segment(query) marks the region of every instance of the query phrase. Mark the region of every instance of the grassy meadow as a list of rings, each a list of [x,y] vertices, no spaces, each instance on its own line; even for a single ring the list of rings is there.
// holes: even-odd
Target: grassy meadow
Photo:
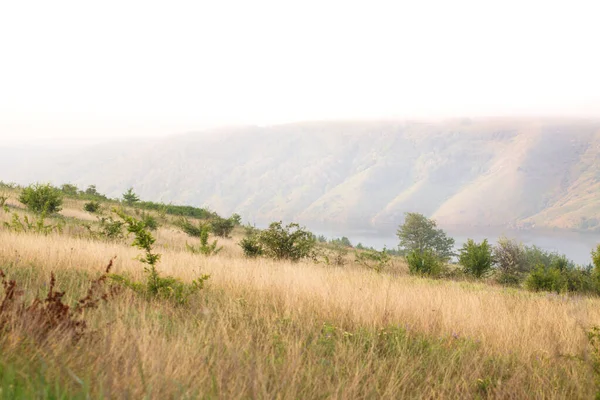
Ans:
[[[598,392],[598,359],[587,333],[600,323],[600,301],[598,297],[540,293],[469,280],[438,280],[412,276],[401,258],[394,258],[393,267],[380,273],[360,266],[349,253],[344,267],[306,261],[292,262],[245,257],[238,243],[244,231],[237,227],[230,239],[217,238],[223,250],[212,257],[190,253],[185,244],[196,241],[173,224],[173,217],[155,214],[161,225],[155,233],[154,250],[162,255],[156,269],[188,283],[205,273],[211,275],[204,288],[182,305],[166,299],[148,299],[127,288],[81,314],[89,326],[77,342],[59,330],[40,338],[32,335],[24,322],[10,320],[0,335],[0,399],[124,398],[129,399],[256,399],[537,398],[590,399]],[[65,302],[73,305],[88,292],[90,282],[100,276],[110,260],[114,258],[113,272],[143,281],[144,265],[139,260],[140,250],[131,246],[132,239],[106,240],[92,237],[83,223],[97,224],[96,216],[82,210],[85,201],[66,198],[60,216],[46,219],[46,224],[61,220],[65,227],[46,235],[14,231],[3,224],[11,222],[11,212],[34,218],[18,200],[18,193],[7,191],[10,213],[0,211],[0,269],[23,290],[22,297],[28,305],[36,295],[44,299],[53,272],[59,289],[65,292]],[[0,305],[7,291],[0,287]]]

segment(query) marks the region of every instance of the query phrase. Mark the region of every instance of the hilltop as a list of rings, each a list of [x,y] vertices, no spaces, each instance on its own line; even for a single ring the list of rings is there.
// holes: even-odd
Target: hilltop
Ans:
[[[146,141],[110,143],[73,151],[21,158],[22,162],[10,161],[12,168],[4,169],[3,179],[26,183],[37,180],[84,185],[95,184],[101,192],[117,197],[130,185],[143,197],[184,204],[207,206],[226,216],[236,211],[251,221],[296,220],[309,224],[327,223],[342,227],[392,229],[400,222],[405,211],[421,212],[438,220],[442,226],[469,227],[550,228],[596,231],[600,230],[600,120],[520,119],[471,119],[432,122],[388,121],[307,122],[274,126],[225,128],[176,135]],[[15,152],[0,149],[0,159],[5,158]]]

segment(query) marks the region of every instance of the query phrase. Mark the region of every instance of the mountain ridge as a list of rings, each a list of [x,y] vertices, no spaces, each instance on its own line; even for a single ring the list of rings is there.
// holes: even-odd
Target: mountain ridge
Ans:
[[[304,223],[324,223],[366,228],[398,225],[406,211],[421,212],[438,220],[441,225],[565,229],[600,231],[600,120],[490,118],[437,121],[371,121],[311,122],[262,127],[256,126],[219,129],[173,135],[167,138],[97,146],[75,152],[26,160],[5,172],[3,179],[26,183],[38,180],[85,185],[96,184],[99,190],[116,198],[130,185],[144,198],[206,206],[226,215],[237,211],[249,221],[298,220]]]

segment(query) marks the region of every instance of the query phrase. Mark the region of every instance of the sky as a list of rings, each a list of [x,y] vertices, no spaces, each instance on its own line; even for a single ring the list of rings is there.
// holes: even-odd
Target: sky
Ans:
[[[44,1],[0,1],[0,143],[32,143],[40,141],[64,141],[81,142],[135,136],[157,136],[223,125],[250,124],[264,125],[307,120],[466,117],[511,115],[600,116],[599,6],[597,1],[478,0],[420,1],[283,1],[173,1]]]

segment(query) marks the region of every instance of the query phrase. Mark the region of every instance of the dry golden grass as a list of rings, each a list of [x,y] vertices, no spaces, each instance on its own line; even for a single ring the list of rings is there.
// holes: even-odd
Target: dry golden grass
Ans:
[[[112,397],[154,398],[205,397],[234,398],[332,398],[471,397],[522,398],[526,397],[587,398],[594,394],[593,374],[588,360],[589,348],[585,333],[592,325],[600,325],[600,298],[547,295],[468,282],[437,281],[402,275],[380,274],[353,266],[335,268],[309,262],[293,263],[244,258],[234,238],[218,241],[225,247],[221,253],[209,258],[185,252],[185,243],[194,241],[172,227],[159,228],[156,249],[162,254],[159,272],[189,281],[205,273],[211,274],[208,288],[186,308],[163,302],[148,302],[128,292],[92,317],[102,336],[79,350],[59,341],[52,347],[33,351],[55,366],[69,369],[81,379],[91,379],[90,393]],[[116,256],[115,271],[142,279],[142,266],[136,258],[140,252],[127,244],[96,241],[66,234],[43,236],[0,231],[0,262],[29,289],[41,288],[51,270],[56,272],[63,289],[75,296],[83,291],[84,276],[99,274],[109,258]],[[16,359],[23,345],[13,338],[0,343],[8,361]],[[395,346],[383,352],[383,335],[389,335]],[[391,328],[398,327],[405,333],[397,337]],[[80,204],[69,204],[74,215]],[[67,387],[78,385],[62,382]]]

